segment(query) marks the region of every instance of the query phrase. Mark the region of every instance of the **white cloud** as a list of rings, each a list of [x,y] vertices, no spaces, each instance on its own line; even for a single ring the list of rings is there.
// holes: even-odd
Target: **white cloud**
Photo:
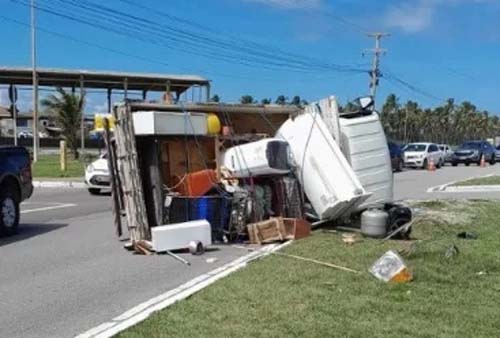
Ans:
[[[310,9],[319,8],[323,4],[323,0],[243,0],[246,2],[260,3],[261,4],[276,7],[287,9]]]
[[[390,28],[398,28],[406,32],[411,33],[419,32],[429,28],[432,24],[433,17],[435,13],[435,3],[432,1],[421,1],[411,4],[405,4],[389,8],[384,19],[385,25]]]
[[[499,0],[420,0],[416,1],[406,1],[398,5],[394,5],[389,7],[383,19],[385,26],[389,28],[397,28],[408,33],[417,33],[423,31],[432,27],[434,18],[436,13],[441,7],[450,6],[454,6],[472,4],[495,4],[500,2]]]

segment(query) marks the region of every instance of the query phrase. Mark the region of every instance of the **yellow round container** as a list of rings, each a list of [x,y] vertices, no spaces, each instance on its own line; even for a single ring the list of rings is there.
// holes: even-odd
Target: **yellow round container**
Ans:
[[[219,119],[217,115],[213,113],[209,113],[211,114],[208,114],[207,123],[208,134],[216,134],[220,133],[221,129],[221,124]]]

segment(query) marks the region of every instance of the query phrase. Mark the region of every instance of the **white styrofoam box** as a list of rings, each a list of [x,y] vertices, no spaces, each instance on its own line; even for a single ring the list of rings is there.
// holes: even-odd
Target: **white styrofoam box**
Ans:
[[[234,177],[247,177],[263,175],[287,174],[290,170],[289,159],[289,148],[287,143],[281,139],[271,138],[267,138],[257,141],[232,147],[221,153],[221,159],[220,163],[229,170]]]
[[[200,241],[204,247],[206,247],[212,244],[211,229],[210,224],[205,220],[197,220],[195,221],[158,226],[151,229],[152,235],[152,241],[153,249],[157,252],[163,252],[172,250],[188,248],[190,241]]]
[[[135,135],[205,135],[208,133],[207,114],[201,113],[184,113],[155,111],[139,111],[133,113],[133,119]]]
[[[277,132],[277,136],[287,141],[294,159],[297,170],[297,177],[301,183],[307,196],[316,212],[321,219],[333,219],[347,215],[353,211],[370,196],[364,189],[331,134],[320,115],[307,110],[303,114],[287,120]]]

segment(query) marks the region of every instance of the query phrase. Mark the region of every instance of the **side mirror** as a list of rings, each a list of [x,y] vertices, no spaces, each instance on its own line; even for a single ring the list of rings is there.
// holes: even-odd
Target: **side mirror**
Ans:
[[[365,97],[361,97],[357,99],[356,100],[358,104],[361,108],[362,110],[366,110],[373,107],[374,105],[374,101],[372,96],[369,96]]]

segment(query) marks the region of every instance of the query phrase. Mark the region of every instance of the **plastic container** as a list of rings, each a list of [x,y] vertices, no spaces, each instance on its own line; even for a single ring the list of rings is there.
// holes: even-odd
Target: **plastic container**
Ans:
[[[210,224],[212,231],[212,235],[214,239],[221,240],[224,234],[229,231],[229,221],[231,209],[231,198],[220,196],[204,196],[202,197],[173,197],[170,204],[165,211],[166,218],[164,223],[177,223],[189,221],[206,219]]]
[[[378,209],[369,209],[361,213],[361,231],[363,235],[370,237],[378,238],[382,237],[386,234],[387,230],[388,217],[388,213],[382,210]]]
[[[377,260],[372,266],[369,271],[377,278],[385,282],[395,282],[399,283],[412,281],[413,277],[403,260],[394,250],[390,250]]]
[[[221,164],[230,171],[234,177],[248,177],[264,175],[279,175],[288,173],[290,171],[289,156],[289,148],[287,143],[281,139],[269,138],[241,145],[230,148],[221,154]]]
[[[219,134],[221,131],[221,123],[217,115],[212,113],[209,113],[207,117],[207,128],[208,134],[214,135],[215,134]]]
[[[182,184],[178,188],[177,190],[181,195],[191,197],[199,197],[204,195],[212,189],[216,183],[217,178],[216,175],[216,171],[211,169],[207,169],[192,173],[187,174]]]

